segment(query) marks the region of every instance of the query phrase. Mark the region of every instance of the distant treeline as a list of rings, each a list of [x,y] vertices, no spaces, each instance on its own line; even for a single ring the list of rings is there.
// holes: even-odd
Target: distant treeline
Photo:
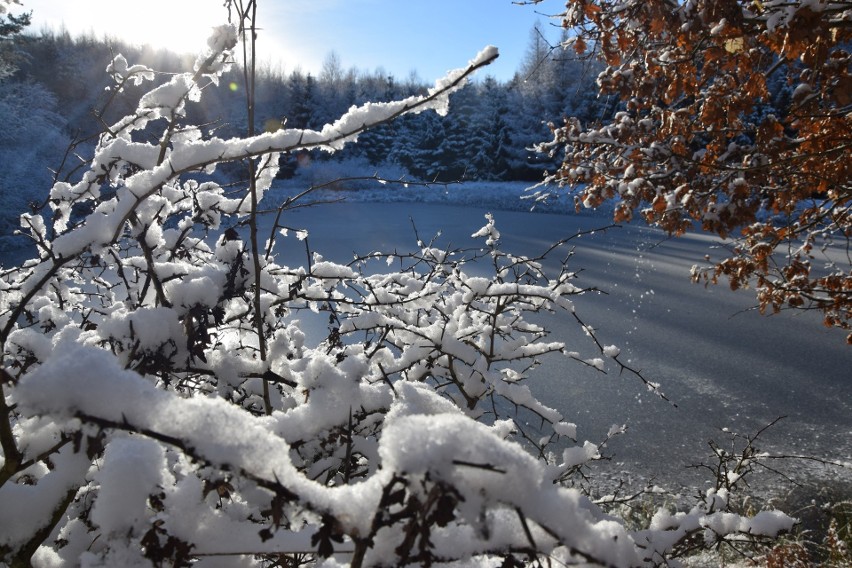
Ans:
[[[280,176],[320,175],[325,181],[339,175],[361,175],[370,172],[428,181],[487,180],[535,182],[559,164],[560,156],[534,152],[532,147],[551,138],[548,122],[560,123],[564,116],[578,117],[583,123],[609,118],[615,110],[607,98],[598,96],[596,67],[551,46],[538,28],[531,30],[527,55],[512,79],[503,82],[486,75],[451,97],[451,111],[444,118],[430,112],[406,117],[362,134],[357,143],[340,152],[282,157]],[[14,73],[0,80],[0,193],[5,212],[0,216],[0,236],[8,235],[17,227],[17,214],[44,200],[54,176],[71,179],[100,127],[132,111],[145,85],[113,99],[105,68],[118,52],[131,63],[142,63],[160,72],[158,81],[167,81],[169,74],[190,69],[195,57],[147,47],[136,47],[114,40],[44,33],[14,37]],[[256,131],[286,127],[317,128],[336,119],[352,105],[389,100],[421,92],[430,87],[414,74],[401,79],[379,69],[372,71],[343,68],[337,53],[329,53],[319,74],[268,68],[261,71],[256,88]],[[190,105],[186,123],[203,126],[222,138],[247,132],[247,115],[241,71],[236,66],[224,82],[207,88],[201,105]],[[778,85],[778,97],[790,96],[783,85]],[[767,113],[775,105],[767,103]]]
[[[538,179],[549,161],[528,151],[532,145],[549,139],[548,121],[559,121],[563,114],[596,120],[605,109],[597,97],[596,74],[582,63],[559,57],[562,52],[550,50],[539,33],[533,33],[527,59],[511,81],[502,82],[487,76],[454,96],[448,117],[425,113],[376,130],[360,137],[359,144],[331,159],[362,157],[375,166],[391,164],[407,169],[412,175],[427,179],[455,180],[463,177],[482,180]],[[192,64],[192,57],[90,37],[74,38],[65,33],[21,37],[19,42],[22,55],[12,81],[40,84],[56,100],[54,110],[66,120],[68,133],[81,134],[96,128],[91,112],[106,100],[104,88],[109,84],[104,69],[115,53],[123,53],[130,63],[138,62],[165,73],[182,71]],[[370,101],[379,102],[421,92],[430,86],[413,75],[400,79],[379,69],[372,71],[342,68],[338,54],[329,53],[319,74],[271,69],[262,70],[257,88],[255,128],[274,128],[284,122],[289,127],[316,128],[339,117],[348,107]],[[193,123],[215,125],[226,131],[245,132],[246,113],[239,70],[235,68],[229,80],[205,93],[203,107],[193,109],[187,119]],[[131,110],[120,106],[134,104],[132,95],[115,102],[110,115]]]
[[[544,170],[555,166],[559,156],[550,157],[533,152],[530,147],[551,137],[547,121],[560,121],[565,114],[592,121],[611,111],[597,95],[595,80],[597,73],[586,64],[563,57],[546,43],[538,30],[533,30],[526,60],[511,80],[503,82],[486,75],[452,97],[450,113],[444,118],[431,113],[410,116],[367,132],[342,152],[282,157],[281,176],[302,175],[308,162],[314,172],[324,171],[347,176],[371,171],[429,181],[484,180],[540,180]],[[44,201],[54,177],[72,179],[102,125],[131,112],[147,84],[113,99],[105,69],[114,56],[121,52],[130,63],[142,63],[159,72],[158,82],[192,67],[194,56],[128,45],[117,40],[43,32],[39,35],[23,34],[14,38],[14,73],[0,80],[0,195],[5,211],[0,217],[0,236],[8,236],[17,226],[18,214]],[[256,130],[282,127],[317,128],[337,118],[353,105],[385,101],[421,92],[430,87],[414,75],[400,79],[379,69],[372,71],[342,68],[338,54],[329,53],[318,75],[297,70],[263,69],[256,87]],[[207,88],[201,105],[190,105],[186,123],[204,126],[222,138],[246,132],[247,116],[241,71],[236,66],[224,82]]]

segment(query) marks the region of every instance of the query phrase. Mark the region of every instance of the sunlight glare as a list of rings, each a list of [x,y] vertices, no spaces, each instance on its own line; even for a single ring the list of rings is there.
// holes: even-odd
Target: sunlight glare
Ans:
[[[92,10],[81,10],[76,13],[86,18],[90,30],[98,37],[106,35],[137,45],[149,44],[157,48],[165,48],[178,53],[195,53],[204,49],[212,28],[227,22],[227,11],[219,0],[147,0],[143,2],[134,2],[139,7],[134,7],[129,18],[126,3],[106,0],[87,1]]]

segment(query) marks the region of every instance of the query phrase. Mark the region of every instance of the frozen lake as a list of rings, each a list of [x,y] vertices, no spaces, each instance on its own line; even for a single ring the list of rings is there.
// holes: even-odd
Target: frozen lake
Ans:
[[[843,333],[825,328],[816,314],[790,312],[767,317],[756,313],[751,291],[731,292],[726,285],[706,288],[689,282],[689,268],[703,258],[716,241],[700,234],[667,241],[662,233],[637,224],[588,235],[575,241],[576,253],[568,266],[580,272],[579,287],[595,286],[603,292],[574,298],[579,315],[597,330],[602,343],[620,346],[623,359],[661,387],[676,407],[651,395],[637,378],[611,370],[607,375],[560,357],[545,358],[529,384],[536,396],[578,425],[578,440],[602,441],[611,425],[627,424],[627,434],[609,442],[610,461],[599,465],[607,473],[639,485],[650,479],[669,489],[700,485],[707,476],[686,466],[704,461],[709,454],[708,440],[726,441],[722,428],[749,436],[781,416],[787,417],[765,433],[758,447],[776,454],[805,455],[852,463],[852,347],[845,346]],[[310,248],[331,260],[346,262],[356,253],[416,249],[412,219],[424,241],[441,231],[437,246],[471,247],[479,244],[469,236],[484,224],[484,206],[405,202],[356,202],[325,205],[287,212],[281,223],[308,230]],[[582,216],[493,210],[505,251],[528,255],[541,254],[555,241],[608,223],[603,216]],[[562,314],[540,316],[555,338],[587,356],[597,355],[574,321]],[[852,471],[787,460],[772,465],[801,479],[838,480],[852,485]],[[304,264],[304,244],[290,237],[283,261]],[[24,259],[21,253],[6,254],[1,263],[7,267]]]
[[[652,478],[672,490],[682,483],[693,487],[706,477],[688,465],[699,463],[709,455],[708,440],[727,441],[722,428],[750,436],[780,416],[787,417],[765,433],[758,447],[776,454],[806,455],[852,463],[852,348],[845,345],[843,333],[825,328],[816,314],[787,313],[766,317],[751,309],[755,302],[752,291],[731,292],[726,285],[706,288],[689,282],[689,268],[704,257],[715,240],[700,234],[667,241],[662,233],[637,224],[588,235],[576,241],[576,253],[569,266],[581,271],[578,286],[595,286],[607,294],[590,294],[574,299],[580,316],[597,330],[603,343],[620,346],[624,356],[649,379],[658,383],[677,408],[649,393],[637,378],[612,371],[606,375],[559,357],[546,359],[529,384],[540,399],[579,425],[578,440],[601,441],[612,424],[626,424],[629,432],[608,444],[613,460],[602,468],[636,484]],[[430,204],[350,202],[292,211],[283,220],[286,225],[308,229],[310,248],[329,259],[347,262],[354,253],[414,249],[413,220],[423,241],[441,231],[437,245],[474,246],[470,235],[484,224],[485,208]],[[551,243],[574,233],[606,225],[603,218],[510,211],[493,211],[507,251],[529,255],[542,253]],[[593,354],[573,321],[559,314],[543,316],[542,321],[573,349]],[[852,472],[787,460],[772,465],[803,478],[852,480]],[[291,262],[304,263],[304,249],[296,246]]]

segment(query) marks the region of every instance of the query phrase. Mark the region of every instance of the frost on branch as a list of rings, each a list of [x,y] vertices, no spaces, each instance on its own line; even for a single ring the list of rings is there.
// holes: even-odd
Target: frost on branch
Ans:
[[[419,241],[411,252],[369,253],[345,265],[312,254],[298,267],[279,263],[276,251],[295,242],[260,215],[252,198],[268,200],[280,152],[311,148],[337,149],[364,130],[407,112],[446,111],[447,95],[497,55],[492,47],[481,52],[467,68],[451,73],[424,96],[355,108],[320,130],[283,130],[245,138],[219,139],[186,122],[187,107],[200,102],[206,86],[229,64],[234,31],[222,28],[193,72],[176,76],[142,96],[135,110],[103,133],[89,167],[75,183],[56,183],[51,192],[52,219],[25,215],[21,224],[38,248],[38,257],[0,277],[0,339],[3,355],[0,383],[0,561],[12,565],[214,565],[223,558],[248,565],[279,564],[284,556],[331,557],[350,566],[489,562],[513,565],[547,556],[566,564],[649,565],[679,554],[679,544],[703,526],[718,540],[790,527],[786,518],[749,520],[727,512],[724,496],[710,495],[685,516],[661,519],[646,530],[635,531],[603,511],[573,485],[602,454],[602,446],[580,439],[577,424],[536,399],[528,385],[542,356],[565,357],[606,369],[605,357],[621,367],[618,348],[600,343],[587,325],[589,343],[568,348],[532,320],[535,314],[549,310],[578,320],[571,297],[584,292],[564,260],[553,275],[544,270],[546,256],[567,246],[559,242],[536,258],[504,252],[494,216],[473,236],[482,243],[475,249],[450,249]],[[219,163],[254,159],[252,190],[226,191],[211,175]],[[125,83],[151,80],[150,72],[117,56],[108,69],[120,93]],[[270,230],[266,250],[252,244],[240,223]],[[302,323],[321,317],[328,333],[314,338]],[[284,217],[296,203],[289,200],[278,211]]]

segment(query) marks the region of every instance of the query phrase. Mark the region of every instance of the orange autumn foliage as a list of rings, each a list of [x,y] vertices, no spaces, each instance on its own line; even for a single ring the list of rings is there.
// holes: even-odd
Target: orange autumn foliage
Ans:
[[[547,176],[546,182],[574,191],[576,207],[595,207],[607,200],[616,200],[615,214],[618,221],[639,217],[676,235],[698,228],[732,240],[726,256],[707,266],[693,268],[693,279],[712,283],[726,277],[733,288],[754,287],[761,310],[773,312],[788,308],[821,310],[826,325],[852,330],[852,60],[852,1],[810,0],[569,0],[558,17],[575,47],[586,46],[585,56],[600,58],[606,66],[597,79],[601,95],[619,101],[609,119],[588,125],[568,116],[563,124],[553,125],[554,139],[541,147],[551,152],[565,151],[561,168]],[[782,85],[789,94],[782,105],[772,105],[770,85]]]

